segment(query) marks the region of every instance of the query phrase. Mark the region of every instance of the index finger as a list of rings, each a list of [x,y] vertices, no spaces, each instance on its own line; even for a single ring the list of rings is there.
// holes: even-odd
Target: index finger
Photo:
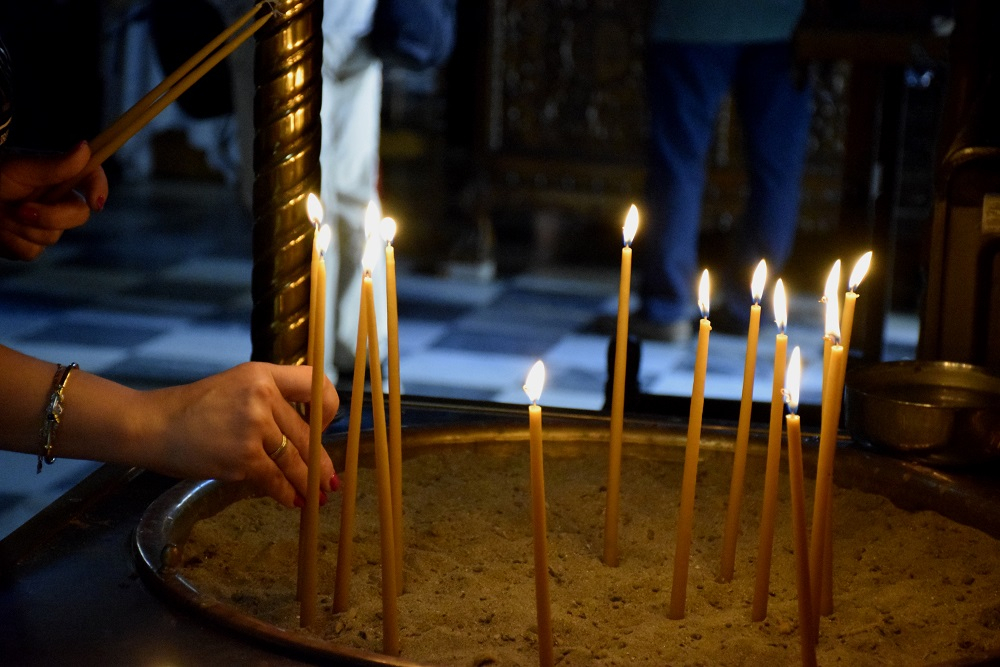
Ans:
[[[295,366],[268,364],[269,369],[276,386],[287,401],[306,403],[311,403],[312,369],[308,366]],[[339,407],[339,397],[333,384],[324,373],[323,404],[323,423],[328,424],[333,420]]]

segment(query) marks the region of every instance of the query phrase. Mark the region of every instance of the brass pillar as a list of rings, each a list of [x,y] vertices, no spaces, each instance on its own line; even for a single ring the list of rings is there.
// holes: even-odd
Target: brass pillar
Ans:
[[[276,16],[257,33],[254,60],[254,126],[253,251],[251,335],[252,359],[294,365],[304,361],[308,344],[309,276],[313,231],[306,214],[305,202],[308,193],[320,191],[320,124],[322,45],[322,0],[277,0],[272,3]]]

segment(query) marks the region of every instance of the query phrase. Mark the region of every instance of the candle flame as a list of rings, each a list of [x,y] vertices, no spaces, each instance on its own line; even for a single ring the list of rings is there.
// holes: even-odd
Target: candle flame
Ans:
[[[872,251],[868,251],[858,260],[850,276],[849,283],[849,291],[854,293],[867,274],[872,260]]]
[[[366,274],[370,274],[378,262],[379,257],[382,253],[381,238],[376,234],[372,234],[367,238],[361,261],[363,269]]]
[[[700,277],[698,296],[698,305],[703,319],[707,319],[709,316],[709,273],[707,269],[705,269]]]
[[[364,221],[364,227],[366,238],[378,233],[381,215],[380,208],[376,202],[372,200],[369,203],[366,210]]]
[[[825,334],[832,339],[835,344],[839,344],[840,340],[839,303],[835,294],[831,297],[825,297],[826,307]]]
[[[637,207],[632,203],[628,211],[623,229],[623,238],[625,247],[630,247],[633,241],[638,228],[639,218]]]
[[[829,274],[824,288],[823,299],[825,301],[836,300],[838,297],[841,269],[841,260],[837,259],[835,262]]]
[[[763,294],[764,286],[766,282],[767,270],[766,262],[763,258],[757,266],[752,277],[751,290],[754,304],[759,304]]]
[[[329,247],[332,237],[332,230],[329,224],[320,224],[316,232],[315,231],[314,241],[317,251],[321,258],[324,257]]]
[[[825,335],[833,337],[835,341],[839,341],[840,334],[839,315],[839,295],[838,297],[841,269],[841,260],[837,259],[835,262],[829,274],[825,285],[823,298],[820,300],[826,304],[826,312]]]
[[[387,244],[391,246],[397,230],[397,224],[393,218],[389,217],[384,217],[381,221],[379,232],[382,238],[385,240]]]
[[[775,321],[778,327],[780,333],[784,333],[787,322],[787,302],[786,295],[782,280],[779,278],[776,283],[774,290],[774,301]]]
[[[319,226],[323,220],[324,214],[324,208],[322,203],[318,196],[313,193],[309,193],[306,203],[307,215],[311,223],[315,226]]]
[[[795,414],[799,403],[800,388],[801,382],[801,355],[799,346],[795,346],[792,351],[789,359],[786,374],[784,397],[791,414]]]
[[[538,359],[532,367],[529,372],[523,388],[529,399],[533,404],[537,403],[540,397],[545,378],[545,368],[542,361]]]

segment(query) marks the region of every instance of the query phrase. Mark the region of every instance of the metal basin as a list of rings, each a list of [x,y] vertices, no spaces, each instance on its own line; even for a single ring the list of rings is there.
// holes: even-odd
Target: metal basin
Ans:
[[[856,442],[877,450],[935,466],[961,466],[982,464],[1000,459],[1000,378],[972,365],[941,361],[902,361],[877,364],[851,371],[846,378],[845,412],[847,429]]]

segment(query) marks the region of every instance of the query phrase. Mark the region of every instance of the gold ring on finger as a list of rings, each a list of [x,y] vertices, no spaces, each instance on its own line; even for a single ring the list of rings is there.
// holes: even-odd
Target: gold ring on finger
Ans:
[[[269,454],[269,456],[272,460],[276,461],[284,454],[289,442],[287,436],[283,434],[282,439],[280,444],[274,451]]]

